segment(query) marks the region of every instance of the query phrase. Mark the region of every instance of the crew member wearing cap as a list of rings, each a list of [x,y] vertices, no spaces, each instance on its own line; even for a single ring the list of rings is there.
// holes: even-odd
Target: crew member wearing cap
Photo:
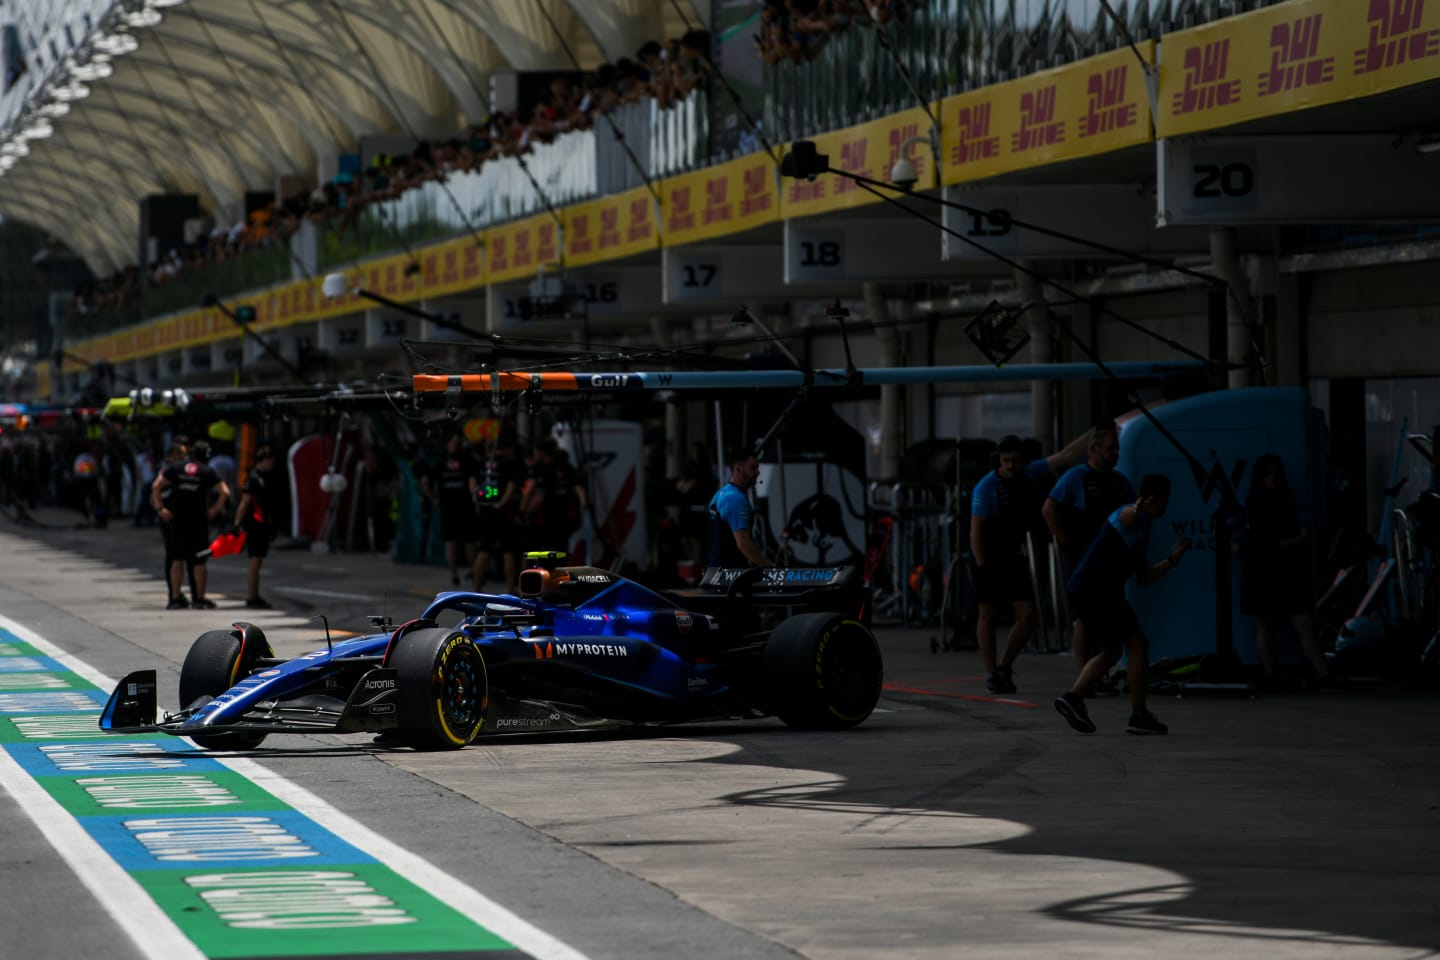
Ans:
[[[190,447],[190,460],[168,464],[154,481],[151,492],[152,502],[162,523],[171,524],[177,556],[170,564],[170,609],[185,607],[182,590],[185,561],[192,558],[195,563],[192,607],[213,609],[216,604],[205,596],[208,572],[205,563],[210,539],[208,522],[221,515],[231,496],[230,488],[208,465],[210,450],[207,442],[199,441]],[[214,505],[210,505],[211,491],[219,492]]]

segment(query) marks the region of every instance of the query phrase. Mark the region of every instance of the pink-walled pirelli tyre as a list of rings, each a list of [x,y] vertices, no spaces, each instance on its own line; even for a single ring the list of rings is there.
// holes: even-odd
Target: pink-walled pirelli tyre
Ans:
[[[447,628],[416,629],[403,635],[390,657],[390,665],[398,671],[397,681],[401,736],[417,749],[457,749],[470,743],[481,731],[488,702],[488,678],[479,646],[466,633]]]
[[[227,690],[249,674],[254,663],[261,658],[273,658],[273,652],[262,635],[243,650],[240,630],[212,630],[200,635],[192,645],[182,665],[179,683],[179,699],[181,708],[188,708],[201,697],[214,698]],[[267,736],[263,733],[227,731],[210,734],[188,734],[189,738],[199,747],[209,750],[248,750],[259,746]]]
[[[860,622],[835,613],[809,613],[790,618],[774,630],[765,647],[763,660],[765,703],[769,711],[791,726],[803,729],[846,729],[862,723],[871,713],[879,699],[883,677],[883,665],[879,647],[872,632]]]

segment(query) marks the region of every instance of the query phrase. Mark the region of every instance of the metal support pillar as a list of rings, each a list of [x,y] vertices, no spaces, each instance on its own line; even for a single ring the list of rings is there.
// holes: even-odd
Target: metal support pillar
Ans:
[[[1040,279],[1031,272],[1016,270],[1015,280],[1021,295],[1025,320],[1031,339],[1029,345],[1029,358],[1032,363],[1051,363],[1054,359],[1053,324]],[[1031,382],[1032,416],[1031,436],[1038,438],[1045,450],[1057,449],[1055,420],[1054,385],[1051,381],[1036,380]]]
[[[1226,301],[1226,350],[1222,355],[1212,349],[1212,359],[1222,356],[1232,365],[1248,366],[1256,360],[1252,341],[1254,305],[1249,278],[1235,250],[1233,228],[1215,228],[1210,231],[1209,240],[1212,263],[1217,275],[1223,279],[1229,291]],[[1250,386],[1254,381],[1253,369],[1236,368],[1229,371],[1228,385],[1232,387]],[[1212,325],[1214,320],[1212,300]]]
[[[902,411],[905,401],[905,388],[899,385],[883,385],[880,389],[882,431],[881,432],[880,465],[881,477],[887,480],[898,480],[899,468],[904,445]],[[880,361],[888,366],[899,366],[900,338],[897,328],[890,323],[892,316],[891,304],[885,299],[880,283],[868,282],[863,285],[864,296],[880,347]]]
[[[683,404],[672,401],[665,404],[665,476],[672,480],[684,477],[688,455],[687,425]],[[659,317],[652,317],[650,321],[652,333],[657,344],[664,349],[670,349],[673,339],[669,324]]]

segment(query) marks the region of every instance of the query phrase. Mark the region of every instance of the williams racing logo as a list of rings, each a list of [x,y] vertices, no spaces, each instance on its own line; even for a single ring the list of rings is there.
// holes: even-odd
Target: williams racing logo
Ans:
[[[557,657],[578,656],[628,657],[631,651],[622,644],[583,642],[531,641],[536,660],[553,659]]]

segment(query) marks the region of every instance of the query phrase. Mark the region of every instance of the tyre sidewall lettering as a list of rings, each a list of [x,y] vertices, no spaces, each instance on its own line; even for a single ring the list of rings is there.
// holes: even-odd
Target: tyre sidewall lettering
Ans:
[[[825,652],[831,641],[839,631],[852,627],[859,631],[873,641],[873,635],[860,621],[850,620],[842,620],[827,629],[817,645],[816,660],[816,673],[817,689],[825,691],[822,668]],[[855,715],[845,713],[836,708],[836,704],[827,697],[825,707],[830,714],[840,720],[848,722],[858,719]]]
[[[826,652],[836,630],[836,626],[830,626],[821,636],[816,645],[815,660],[814,666],[815,670],[815,688],[821,692],[825,691],[824,674],[824,667]]]
[[[452,729],[444,709],[444,678],[450,666],[452,657],[459,648],[467,646],[474,647],[473,641],[465,634],[456,634],[447,641],[436,659],[435,682],[433,691],[434,707],[441,731],[453,743],[461,745],[468,743],[471,737],[464,733],[458,733]],[[482,718],[488,697],[488,689],[481,695],[479,713]]]

